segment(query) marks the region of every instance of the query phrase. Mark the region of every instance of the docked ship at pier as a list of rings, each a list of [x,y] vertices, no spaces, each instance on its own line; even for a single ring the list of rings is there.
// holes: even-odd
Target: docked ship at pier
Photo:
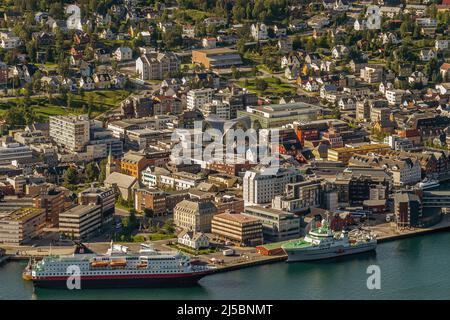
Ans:
[[[351,235],[345,230],[337,232],[330,229],[326,220],[323,220],[320,226],[310,230],[306,236],[302,238],[290,241],[283,245],[282,248],[288,256],[288,262],[318,260],[366,252],[375,250],[377,245],[377,240],[375,235],[368,230],[356,229],[351,231]]]
[[[142,244],[138,254],[128,253],[128,248],[121,245],[112,244],[105,255],[95,254],[82,244],[77,244],[74,254],[69,256],[48,256],[39,261],[32,262],[29,266],[32,281],[35,287],[56,288],[67,288],[67,282],[71,280],[73,266],[79,271],[80,289],[95,288],[127,288],[150,287],[181,286],[193,286],[203,277],[213,272],[214,268],[207,265],[200,265],[192,263],[189,257],[178,251],[155,251],[151,245]]]

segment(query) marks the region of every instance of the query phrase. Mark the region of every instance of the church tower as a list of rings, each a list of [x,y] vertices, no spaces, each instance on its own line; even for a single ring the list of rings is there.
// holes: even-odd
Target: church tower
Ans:
[[[106,178],[112,173],[117,171],[117,166],[112,156],[111,148],[111,144],[109,147],[109,149],[108,160],[106,166],[106,173],[105,171]]]

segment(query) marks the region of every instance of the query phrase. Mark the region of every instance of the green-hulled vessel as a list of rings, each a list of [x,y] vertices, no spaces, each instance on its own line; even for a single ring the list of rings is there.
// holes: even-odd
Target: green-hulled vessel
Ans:
[[[293,240],[283,245],[282,248],[288,256],[288,262],[318,260],[365,252],[371,251],[376,249],[377,243],[376,236],[369,232],[360,230],[351,231],[351,235],[346,231],[335,232],[328,227],[327,221],[323,220],[321,226],[313,229],[303,238]]]

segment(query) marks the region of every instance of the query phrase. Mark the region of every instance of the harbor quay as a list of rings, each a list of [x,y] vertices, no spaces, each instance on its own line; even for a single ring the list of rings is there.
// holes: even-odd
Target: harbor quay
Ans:
[[[288,257],[280,247],[287,241],[283,241],[254,247],[246,247],[228,246],[227,248],[233,250],[234,254],[225,256],[222,250],[215,252],[205,254],[191,255],[191,258],[199,263],[212,265],[216,267],[215,272],[224,272],[236,270],[248,267],[273,263],[285,261]],[[392,223],[384,222],[369,226],[373,233],[377,235],[377,239],[379,243],[388,242],[411,237],[422,236],[432,233],[450,230],[450,215],[444,214],[440,222],[428,228],[419,228],[399,229]],[[6,250],[6,254],[2,262],[17,260],[27,260],[31,258],[40,259],[47,256],[54,255],[68,256],[74,253],[75,246],[41,246],[37,247],[31,246],[9,246],[3,245],[2,248]],[[107,251],[111,244],[110,242],[94,242],[90,243],[84,243],[86,247],[99,254],[103,254]],[[170,246],[176,239],[169,239],[151,242],[157,251],[164,251],[173,250]],[[122,242],[118,244],[128,247],[130,252],[138,252],[140,244],[135,242]],[[271,253],[268,254],[260,248],[267,248]]]

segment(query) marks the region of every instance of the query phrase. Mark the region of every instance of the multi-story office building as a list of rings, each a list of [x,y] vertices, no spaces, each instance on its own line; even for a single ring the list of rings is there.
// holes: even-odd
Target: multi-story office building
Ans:
[[[190,110],[198,109],[204,105],[208,103],[212,102],[213,96],[215,90],[211,88],[204,88],[202,89],[193,89],[188,91],[187,96],[187,108]]]
[[[285,187],[288,183],[292,183],[302,180],[301,175],[299,171],[293,167],[285,168],[279,167],[276,173],[271,172],[268,168],[265,168],[247,171],[244,176],[243,181],[243,198],[246,205],[270,203],[275,196],[283,194]]]
[[[84,239],[88,238],[93,235],[100,230],[102,223],[102,205],[79,205],[68,210],[60,214],[59,219],[59,229],[60,233],[70,237],[74,237],[80,239]]]
[[[307,121],[316,120],[318,116],[322,113],[322,108],[314,105],[301,102],[296,103],[276,104],[258,106],[249,106],[244,110],[237,110],[237,116],[247,116],[251,119],[252,127],[256,129],[263,128],[275,128],[298,121]]]
[[[212,229],[211,231],[214,236],[224,240],[229,240],[240,245],[249,246],[255,246],[263,243],[262,224],[259,219],[239,214],[222,213],[214,216],[212,220]]]
[[[305,211],[313,207],[319,207],[321,203],[321,181],[317,180],[313,180],[309,181],[304,181],[293,183],[286,184],[284,196],[277,196],[272,200],[272,204],[273,208],[290,212],[296,212],[294,213]]]
[[[10,213],[0,218],[0,243],[9,243],[19,245],[25,243],[38,236],[42,234],[44,226],[45,226],[46,214],[44,209],[36,208],[21,208]]]
[[[214,204],[210,201],[203,201],[183,200],[175,206],[174,211],[174,221],[175,225],[186,230],[189,230],[197,232],[211,232],[211,221],[213,217],[217,210]]]
[[[11,164],[11,161],[15,160],[20,163],[23,162],[29,162],[32,158],[32,150],[27,146],[22,145],[18,143],[13,143],[2,141],[0,148],[0,164]]]
[[[57,145],[65,148],[72,152],[82,152],[90,140],[90,122],[87,115],[81,115],[77,116],[53,116],[49,117],[50,137],[55,141]]]
[[[211,115],[217,116],[219,118],[225,120],[229,120],[231,112],[229,104],[219,100],[212,100],[212,102],[207,103],[200,106],[200,110],[205,118]]]
[[[112,188],[100,187],[91,187],[79,193],[78,197],[78,201],[80,205],[101,205],[101,210],[102,224],[106,223],[112,220],[115,210],[115,193]]]
[[[419,226],[422,215],[422,204],[419,197],[417,195],[409,193],[399,193],[394,195],[395,213],[397,224],[397,226],[401,228],[406,227],[415,227]]]
[[[288,212],[271,208],[267,208],[259,206],[247,206],[242,214],[250,217],[255,218],[261,221],[263,228],[263,233],[264,241],[282,241],[299,237],[300,235],[300,217]]]
[[[41,192],[33,198],[33,207],[37,208],[41,208],[45,210],[46,216],[46,223],[53,227],[58,225],[59,214],[64,211],[65,205],[65,195],[63,191],[59,189],[54,188]]]
[[[134,207],[137,212],[144,212],[146,208],[152,210],[154,215],[163,215],[167,213],[166,198],[165,192],[155,189],[138,189],[135,193],[135,198]]]

